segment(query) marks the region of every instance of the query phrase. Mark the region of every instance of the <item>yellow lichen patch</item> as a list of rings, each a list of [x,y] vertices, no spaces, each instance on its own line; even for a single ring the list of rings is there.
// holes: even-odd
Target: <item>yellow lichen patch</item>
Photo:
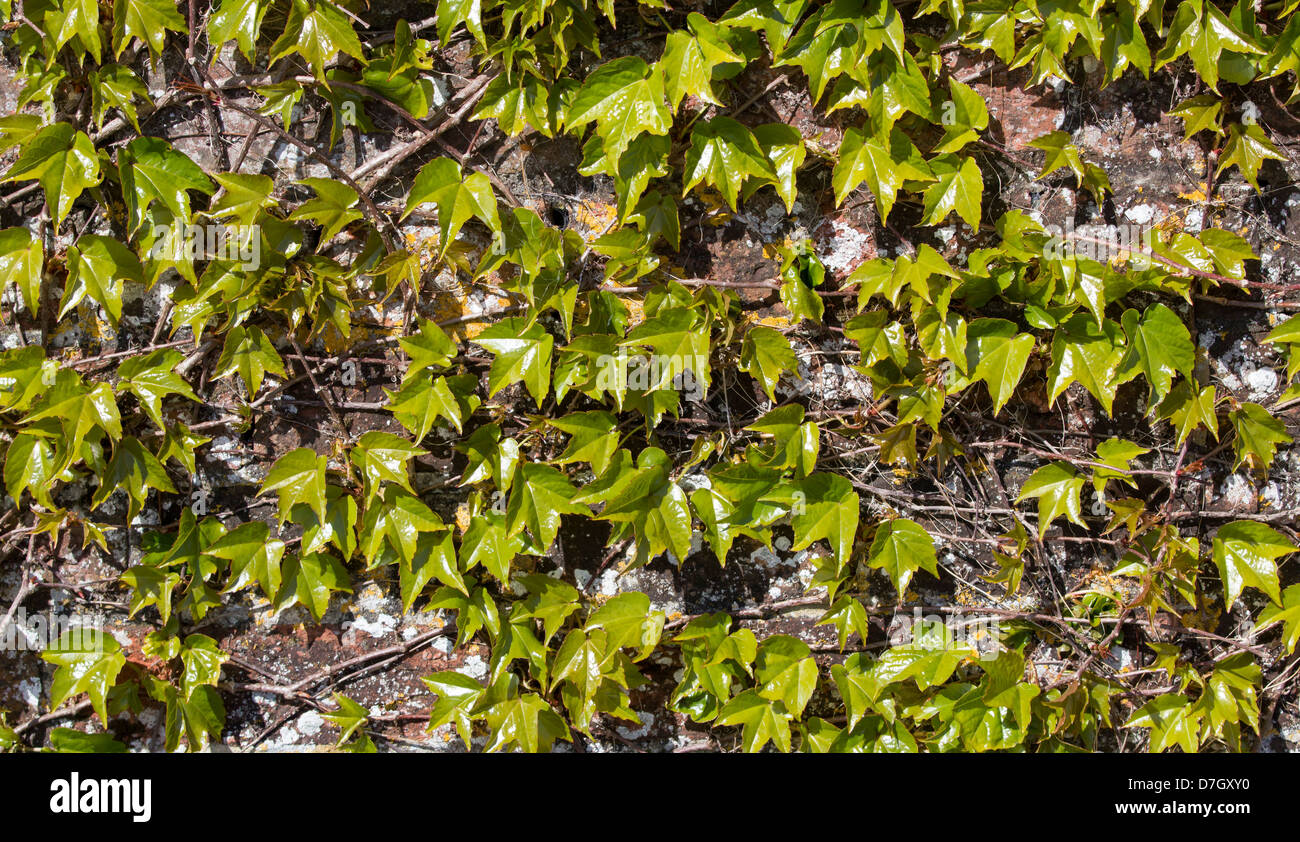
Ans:
[[[423,268],[427,268],[433,265],[438,259],[440,239],[437,234],[430,231],[417,229],[405,232],[404,237],[406,249],[412,254],[417,255]]]
[[[1207,196],[1207,186],[1205,182],[1201,182],[1196,189],[1189,193],[1179,193],[1179,197],[1190,202],[1204,202]]]
[[[576,204],[572,215],[573,221],[585,240],[590,240],[598,237],[613,225],[617,218],[617,209],[614,205],[593,200],[581,200]]]
[[[58,355],[61,362],[65,364],[69,364],[80,360],[83,356],[79,347],[75,345],[66,345]]]
[[[635,326],[641,324],[645,319],[643,303],[635,299],[625,298],[623,302],[628,311],[628,323],[629,327]]]
[[[435,321],[442,321],[461,317],[467,314],[466,309],[467,297],[459,293],[445,290],[435,290],[430,303],[430,311]]]
[[[1180,615],[1180,621],[1184,627],[1213,632],[1217,628],[1220,622],[1222,611],[1214,608],[1202,608],[1201,610],[1193,611]]]
[[[780,329],[789,327],[791,323],[788,317],[780,316],[764,316],[751,318],[751,323]]]
[[[1178,214],[1170,213],[1163,217],[1154,227],[1156,231],[1163,235],[1171,236],[1179,232],[1183,229],[1184,225],[1183,221]]]
[[[781,259],[783,251],[788,251],[795,247],[797,243],[792,239],[787,237],[778,242],[763,243],[763,254],[765,258],[774,260]]]
[[[117,336],[116,332],[108,322],[100,318],[98,307],[83,301],[76,309],[83,339],[105,345],[115,342]]]
[[[368,338],[360,335],[368,330],[354,328],[351,337],[345,337],[333,322],[325,322],[319,332],[318,337],[326,351],[331,354],[341,354],[346,352],[354,342],[361,342]]]
[[[454,291],[438,289],[434,291],[430,303],[430,317],[433,322],[444,322],[454,320],[469,315],[467,309],[468,297],[459,290]],[[481,327],[475,332],[471,332],[472,323],[465,323],[447,327],[446,330],[453,339],[462,340],[471,338],[481,331]]]
[[[964,606],[972,606],[980,604],[976,591],[963,584],[957,586],[954,592],[954,601],[958,604]]]
[[[454,518],[457,528],[463,533],[467,531],[470,525],[471,518],[468,503],[462,501],[457,507]]]
[[[455,339],[462,340],[472,340],[482,333],[489,325],[488,320],[469,322],[448,328],[448,330]]]
[[[728,223],[732,217],[732,212],[721,193],[710,189],[704,189],[696,191],[705,208],[705,222],[714,227],[719,227]]]
[[[1081,583],[1089,586],[1105,588],[1112,591],[1116,589],[1116,582],[1110,575],[1108,571],[1097,567],[1093,567],[1084,576]]]

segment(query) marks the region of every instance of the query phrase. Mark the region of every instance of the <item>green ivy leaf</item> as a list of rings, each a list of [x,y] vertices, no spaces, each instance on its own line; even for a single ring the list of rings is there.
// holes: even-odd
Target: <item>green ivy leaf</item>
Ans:
[[[435,20],[440,45],[446,48],[452,32],[459,24],[463,23],[479,44],[486,47],[486,37],[481,23],[482,7],[482,0],[438,0]]]
[[[886,571],[896,588],[900,603],[904,600],[910,580],[917,570],[924,570],[934,576],[938,577],[937,559],[932,538],[923,528],[911,520],[900,518],[883,521],[877,528],[867,558],[869,567]]]
[[[797,371],[798,361],[789,340],[779,331],[769,327],[755,326],[746,332],[741,353],[741,370],[746,371],[757,380],[771,401],[776,402],[774,390],[783,373]]]
[[[742,726],[742,746],[747,753],[759,752],[769,741],[780,750],[788,753],[791,749],[790,716],[781,702],[774,702],[764,698],[754,689],[749,689],[736,696],[719,712],[715,724],[720,726],[737,725]]]
[[[1189,379],[1181,381],[1173,387],[1165,401],[1156,409],[1158,418],[1170,421],[1178,435],[1177,443],[1180,448],[1189,435],[1199,427],[1204,427],[1217,437],[1218,433],[1218,421],[1215,409],[1216,400],[1215,387],[1208,386],[1198,391],[1195,383]]]
[[[1237,124],[1230,126],[1227,140],[1224,145],[1215,174],[1216,178],[1231,166],[1236,165],[1245,179],[1257,192],[1260,190],[1257,179],[1259,171],[1267,158],[1284,162],[1285,158],[1269,139],[1257,123],[1247,125]]]
[[[639,455],[636,469],[620,472],[614,483],[597,491],[590,486],[574,501],[580,503],[605,502],[604,508],[598,518],[628,525],[635,537],[636,555],[635,566],[640,566],[666,551],[671,551],[679,565],[689,553],[692,520],[685,492],[669,478],[666,453],[657,448],[648,448]],[[624,533],[618,530],[611,537],[611,542]]]
[[[61,472],[74,455],[80,453],[84,441],[95,429],[115,441],[122,437],[121,417],[111,387],[106,383],[86,385],[74,371],[60,370],[54,384],[22,422],[25,426],[45,418],[58,419],[63,433],[63,459],[55,473]]]
[[[229,593],[239,591],[255,582],[259,584],[263,593],[268,599],[272,599],[279,593],[282,580],[281,563],[286,546],[283,541],[270,537],[269,528],[265,523],[253,521],[241,525],[223,536],[205,550],[208,554],[227,561],[230,566],[229,580],[223,592]]]
[[[493,324],[472,340],[495,355],[488,375],[489,398],[506,387],[522,380],[539,408],[549,392],[551,371],[551,362],[554,339],[540,324],[522,317],[511,317]]]
[[[754,131],[754,136],[776,173],[776,178],[772,183],[785,205],[788,213],[792,213],[797,193],[796,176],[807,155],[807,149],[799,130],[793,126],[781,123],[759,125]],[[756,181],[749,181],[746,187],[746,197],[756,186]]]
[[[1277,445],[1290,443],[1293,439],[1286,431],[1285,426],[1260,405],[1248,402],[1241,404],[1240,408],[1229,413],[1229,418],[1236,432],[1234,447],[1235,455],[1234,470],[1245,464],[1256,471],[1267,472],[1276,454]]]
[[[745,126],[728,117],[718,117],[698,124],[692,132],[691,145],[686,154],[684,195],[701,182],[714,186],[721,192],[731,208],[735,209],[742,184],[750,177],[774,183],[778,181],[777,173],[755,137]]]
[[[368,722],[369,712],[361,705],[346,695],[337,692],[333,694],[333,699],[338,708],[336,712],[326,712],[321,714],[322,718],[332,723],[340,729],[340,735],[335,746],[340,746],[347,741],[359,730],[363,730]]]
[[[840,651],[843,651],[852,632],[858,634],[860,640],[865,644],[870,634],[870,627],[867,612],[861,601],[851,596],[845,595],[839,597],[822,617],[817,621],[817,625],[832,624],[837,628]]]
[[[48,736],[50,747],[54,752],[63,753],[111,754],[127,753],[127,746],[106,733],[88,734],[74,729],[61,727],[52,729]]]
[[[386,540],[396,551],[399,558],[405,560],[409,566],[417,551],[420,535],[427,532],[442,533],[446,528],[441,518],[417,497],[396,485],[386,485],[382,497],[366,508],[361,533],[363,537],[360,549],[368,564],[374,566]]]
[[[221,188],[221,194],[216,196],[206,215],[213,219],[233,218],[239,225],[250,226],[264,208],[270,207],[275,204],[271,197],[274,187],[274,181],[269,176],[253,174],[229,173],[214,173],[213,177]]]
[[[814,541],[824,538],[828,540],[839,565],[847,565],[852,550],[859,520],[860,501],[849,480],[836,474],[814,473],[798,484],[797,491],[803,498],[795,498],[791,519],[795,540],[792,549],[796,551],[808,548]]]
[[[1117,4],[1117,14],[1107,18],[1103,28],[1107,34],[1103,42],[1102,61],[1107,71],[1106,82],[1116,82],[1130,66],[1137,68],[1145,78],[1149,78],[1151,63],[1151,53],[1140,26],[1142,2],[1132,3],[1123,0]]]
[[[654,72],[640,57],[626,56],[603,64],[587,77],[569,109],[566,122],[569,127],[577,129],[594,122],[608,154],[616,161],[632,140],[643,132],[666,136],[671,126],[671,113],[666,105],[663,75]]]
[[[220,379],[238,373],[245,385],[247,397],[250,401],[257,394],[267,371],[283,379],[286,375],[283,361],[263,331],[256,326],[235,326],[227,333],[222,353],[216,367],[215,378]]]
[[[449,723],[454,725],[467,750],[471,748],[472,714],[485,694],[484,688],[475,680],[455,671],[443,671],[421,678],[422,682],[438,697],[430,712],[428,728],[429,732]]]
[[[487,424],[478,428],[463,441],[456,445],[456,449],[466,454],[468,463],[459,484],[463,486],[490,480],[498,491],[503,494],[511,487],[520,456],[518,443],[512,437],[502,440],[500,427],[495,424]]]
[[[623,346],[642,345],[652,348],[659,355],[658,378],[649,383],[646,391],[671,390],[674,382],[688,370],[706,394],[711,382],[709,333],[706,325],[700,325],[695,310],[675,307],[663,310],[634,328],[619,345]]]
[[[187,382],[174,371],[183,356],[176,350],[159,350],[141,356],[128,358],[118,368],[117,392],[127,391],[134,395],[151,420],[161,428],[166,427],[161,412],[162,399],[175,393],[195,402],[200,401]]]
[[[188,751],[196,752],[205,750],[213,737],[219,738],[224,728],[226,713],[219,694],[214,688],[206,686],[197,687],[189,698],[185,698],[172,684],[150,677],[148,684],[150,696],[166,705],[164,733],[164,749],[169,752],[177,751],[182,735],[186,738]]]
[[[54,508],[50,496],[51,486],[57,474],[54,458],[54,448],[44,437],[24,432],[15,435],[6,452],[3,474],[6,491],[15,502],[20,501],[23,490],[29,489],[34,499],[47,508]]]
[[[115,58],[120,58],[131,38],[136,37],[148,45],[152,54],[156,57],[161,55],[167,31],[186,33],[186,23],[177,10],[174,0],[115,0],[113,11],[113,45]]]
[[[25,228],[11,228],[0,231],[0,277],[5,278],[4,285],[12,282],[17,286],[29,313],[34,313],[39,309],[40,287],[43,278],[44,258],[43,242]]]
[[[1119,326],[1109,320],[1099,325],[1089,316],[1075,315],[1054,333],[1048,377],[1049,401],[1054,404],[1057,397],[1073,382],[1079,382],[1098,400],[1109,415],[1111,411],[1118,383],[1119,366],[1125,352]]]
[[[83,49],[96,61],[100,58],[102,47],[100,36],[98,3],[93,0],[66,0],[54,7],[47,7],[43,21],[46,32],[51,34],[54,39],[56,49],[61,48],[75,37]]]
[[[276,611],[281,611],[296,604],[305,606],[318,623],[328,608],[331,593],[337,591],[352,593],[351,580],[346,570],[337,559],[324,553],[312,553],[306,555],[289,557],[282,565],[282,587],[274,602]]]
[[[367,500],[373,499],[384,482],[393,482],[413,494],[407,464],[411,459],[427,454],[424,450],[397,436],[379,431],[373,430],[362,435],[349,453],[349,459],[361,471],[367,487]]]
[[[1251,586],[1263,591],[1278,605],[1282,605],[1276,559],[1300,549],[1292,544],[1284,535],[1263,524],[1251,521],[1235,521],[1220,528],[1213,541],[1213,557],[1223,582],[1226,606],[1229,611],[1245,586]]]
[[[928,161],[930,171],[937,180],[924,191],[925,216],[924,225],[938,225],[954,210],[973,230],[978,231],[981,218],[981,202],[983,183],[979,168],[972,156],[960,160],[954,155],[944,155]]]
[[[410,362],[403,377],[404,382],[411,379],[420,372],[429,368],[440,368],[448,365],[459,352],[459,347],[438,325],[428,319],[421,319],[418,333],[399,338],[399,344],[410,358]]]
[[[781,702],[794,719],[801,717],[804,709],[816,689],[818,681],[818,669],[809,646],[799,639],[786,635],[777,634],[764,639],[758,648],[755,666],[755,676],[758,683],[758,695],[766,699]]]
[[[1300,585],[1291,585],[1282,592],[1280,605],[1268,604],[1261,612],[1255,628],[1257,632],[1281,623],[1283,627],[1282,639],[1285,644],[1288,655],[1293,653],[1300,638]]]
[[[900,130],[894,129],[886,140],[851,128],[846,130],[839,151],[839,155],[832,174],[837,206],[859,185],[865,183],[874,196],[881,220],[887,220],[899,191],[907,180],[925,182],[934,181],[934,176],[908,137]]]
[[[451,533],[447,528],[436,531],[421,531],[416,539],[414,550],[402,558],[399,564],[400,587],[404,613],[409,611],[428,583],[434,579],[468,596],[469,592],[465,581],[459,571]]]
[[[611,653],[625,647],[637,650],[634,660],[642,660],[651,653],[659,641],[666,618],[662,611],[653,610],[648,595],[638,592],[626,592],[613,597],[590,615],[584,627],[587,632],[602,630],[606,636],[607,651]]]
[[[462,178],[461,167],[449,158],[435,158],[420,169],[408,195],[402,216],[403,220],[420,205],[432,203],[436,208],[440,237],[438,256],[443,257],[465,223],[472,218],[477,218],[495,232],[502,228],[490,180],[481,173],[471,173],[468,177]]]
[[[325,79],[325,63],[341,52],[356,58],[364,64],[367,60],[361,44],[352,26],[351,20],[343,10],[329,0],[293,0],[283,35],[270,47],[270,61],[274,62],[291,53],[300,54],[308,64],[317,79]]]
[[[321,243],[327,243],[352,222],[363,218],[363,214],[355,208],[358,198],[356,191],[340,181],[322,178],[305,178],[296,183],[310,187],[316,193],[316,197],[303,203],[289,216],[290,220],[308,219],[322,226]]]
[[[327,460],[325,456],[319,456],[310,447],[300,447],[285,454],[277,459],[258,491],[259,497],[274,491],[278,493],[280,523],[286,521],[295,503],[306,503],[323,523],[326,519],[326,480]]]
[[[714,94],[712,80],[715,69],[731,64],[744,64],[746,60],[733,49],[720,34],[728,30],[711,24],[701,15],[692,11],[688,17],[688,25],[703,22],[695,32],[679,31],[670,32],[665,40],[662,56],[655,66],[655,70],[663,75],[665,91],[672,108],[676,110],[685,96],[692,95],[715,105],[721,104]]]
[[[1156,304],[1147,308],[1140,319],[1136,310],[1130,309],[1123,313],[1122,322],[1128,341],[1127,351],[1119,366],[1119,381],[1123,381],[1139,372],[1145,375],[1150,385],[1153,403],[1162,401],[1169,392],[1174,374],[1179,373],[1190,379],[1195,361],[1195,350],[1188,329],[1172,310],[1162,304]]]
[[[524,550],[524,540],[521,534],[509,535],[504,515],[489,510],[472,517],[461,543],[461,558],[464,569],[468,572],[480,563],[502,584],[508,583],[511,564],[514,558]]]
[[[21,153],[4,177],[3,182],[22,180],[39,180],[46,197],[46,203],[53,215],[56,229],[62,224],[73,204],[85,189],[99,185],[102,178],[98,156],[92,141],[84,132],[77,131],[68,123],[59,122],[45,128],[23,144]]]
[[[1081,517],[1081,491],[1087,479],[1071,466],[1061,462],[1053,462],[1034,471],[1026,481],[1016,499],[1017,503],[1030,498],[1038,498],[1038,528],[1041,536],[1056,518],[1063,515],[1072,523],[1086,527]]]
[[[556,538],[562,514],[590,514],[586,508],[571,502],[578,493],[564,474],[549,465],[527,462],[521,466],[519,479],[513,486],[506,512],[508,535],[513,536],[526,529],[539,546],[549,548]]]
[[[173,494],[178,493],[167,474],[161,462],[134,437],[126,436],[116,444],[106,471],[100,478],[100,485],[91,501],[91,508],[99,508],[114,491],[121,489],[127,493],[129,500],[127,513],[129,522],[134,520],[142,508],[147,497],[147,489],[152,488],[160,492]]]
[[[57,317],[62,318],[88,296],[105,309],[111,324],[116,326],[121,319],[124,282],[143,283],[144,273],[140,261],[130,249],[115,239],[96,235],[85,235],[78,240],[76,245],[68,249],[69,276]]]
[[[143,609],[152,605],[157,609],[163,625],[167,624],[172,614],[174,591],[181,582],[181,575],[166,568],[146,563],[130,567],[120,575],[120,581],[130,587],[132,591],[129,607],[129,616],[133,616]]]
[[[181,678],[184,697],[188,700],[192,699],[196,688],[203,686],[216,687],[220,678],[222,666],[230,657],[219,648],[216,641],[210,637],[202,634],[190,634],[184,639],[179,655],[183,665]]]
[[[234,40],[242,54],[251,62],[254,57],[256,45],[262,22],[271,5],[267,0],[221,0],[219,7],[208,18],[208,41],[214,46],[213,61],[215,62],[220,53],[219,47],[229,41]]]
[[[429,377],[407,380],[397,392],[384,389],[388,402],[387,407],[398,421],[414,436],[415,443],[421,442],[433,428],[439,418],[446,418],[457,431],[461,431],[462,418],[459,403],[449,387],[446,377]]]
[[[597,474],[604,472],[620,442],[620,434],[617,428],[617,417],[607,411],[589,411],[568,414],[562,418],[548,420],[549,424],[571,436],[565,451],[555,460],[555,464],[562,465],[578,462],[588,462]]]
[[[1160,752],[1174,745],[1180,746],[1187,753],[1195,753],[1200,745],[1199,732],[1200,718],[1186,696],[1175,694],[1167,694],[1157,697],[1138,709],[1123,726],[1150,728],[1150,752]]]
[[[1183,119],[1185,139],[1190,140],[1193,135],[1206,130],[1214,132],[1216,138],[1223,134],[1221,118],[1223,99],[1212,94],[1205,94],[1182,101],[1167,113]]]
[[[486,711],[486,717],[491,736],[485,751],[495,752],[514,744],[526,752],[549,751],[555,739],[572,740],[568,726],[562,718],[554,712],[546,701],[536,694],[527,694],[518,698],[497,703]]]
[[[1039,137],[1029,143],[1028,146],[1045,152],[1045,161],[1038,177],[1040,180],[1055,171],[1063,167],[1069,169],[1080,183],[1085,176],[1084,165],[1078,148],[1073,144],[1070,133],[1058,130]]]
[[[42,659],[57,666],[50,689],[50,707],[57,710],[68,698],[84,693],[88,694],[94,709],[104,726],[108,726],[107,697],[127,661],[120,645],[112,636],[101,631],[87,628],[76,628],[63,633],[55,644],[42,652]]]
[[[1018,332],[1014,323],[1003,319],[981,318],[970,323],[967,328],[967,368],[971,373],[972,379],[984,381],[994,405],[994,415],[998,414],[1014,394],[1035,344],[1034,335]]]

